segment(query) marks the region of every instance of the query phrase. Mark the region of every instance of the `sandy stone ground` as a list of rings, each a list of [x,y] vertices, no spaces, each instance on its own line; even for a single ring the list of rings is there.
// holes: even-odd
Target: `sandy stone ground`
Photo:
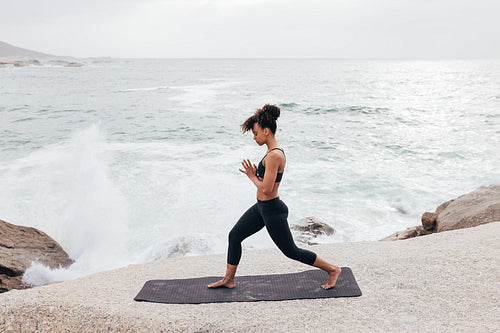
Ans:
[[[340,243],[308,247],[322,257],[338,265],[351,267],[363,293],[362,297],[266,302],[222,303],[194,305],[179,305],[136,302],[132,300],[147,280],[222,275],[225,269],[225,254],[170,259],[139,265],[132,265],[74,280],[26,290],[14,290],[0,295],[0,332],[340,332],[500,332],[500,241],[500,221],[473,228],[451,231],[394,242],[364,242]],[[311,268],[287,258],[277,249],[244,251],[238,275],[270,274],[303,271]]]

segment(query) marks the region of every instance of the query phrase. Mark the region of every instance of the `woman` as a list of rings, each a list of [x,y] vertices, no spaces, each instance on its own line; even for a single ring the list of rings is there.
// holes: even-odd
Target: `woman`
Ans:
[[[268,151],[257,167],[248,160],[243,160],[242,165],[244,169],[238,170],[247,175],[257,188],[257,203],[246,211],[229,233],[229,242],[227,260],[227,268],[225,276],[222,280],[208,285],[209,288],[225,287],[230,288],[235,288],[235,275],[241,256],[241,241],[265,227],[274,242],[287,257],[324,270],[328,273],[328,279],[326,284],[321,287],[327,289],[333,288],[342,269],[325,261],[312,252],[307,250],[298,248],[295,244],[290,231],[287,220],[288,214],[288,207],[279,199],[278,190],[286,163],[286,158],[284,152],[279,146],[275,135],[277,126],[276,121],[280,114],[280,110],[278,106],[266,104],[245,121],[241,126],[244,133],[251,130],[254,135],[254,139],[259,146],[266,144]]]

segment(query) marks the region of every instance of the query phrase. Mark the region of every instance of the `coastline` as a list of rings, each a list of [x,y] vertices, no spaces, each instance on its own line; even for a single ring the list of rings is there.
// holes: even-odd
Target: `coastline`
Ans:
[[[0,332],[30,331],[127,332],[175,332],[179,331],[198,332],[214,331],[221,332],[325,331],[328,327],[342,332],[365,331],[403,332],[408,331],[431,332],[472,331],[491,332],[499,329],[500,309],[495,304],[500,304],[500,241],[500,221],[472,228],[455,230],[394,242],[371,241],[320,245],[309,247],[321,256],[337,265],[351,267],[364,296],[353,298],[321,299],[272,302],[224,303],[193,305],[162,304],[135,302],[133,298],[147,280],[213,276],[221,276],[225,266],[225,254],[165,259],[161,261],[129,266],[73,280],[25,290],[13,290],[0,295]],[[288,259],[277,249],[244,251],[238,275],[270,274],[305,271],[309,267]]]

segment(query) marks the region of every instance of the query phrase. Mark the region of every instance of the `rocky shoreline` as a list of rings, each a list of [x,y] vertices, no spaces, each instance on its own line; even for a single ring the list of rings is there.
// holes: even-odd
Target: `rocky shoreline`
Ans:
[[[363,293],[360,298],[303,300],[277,302],[225,303],[198,305],[172,305],[136,302],[132,300],[146,280],[210,276],[221,276],[225,266],[225,254],[167,259],[140,265],[133,265],[69,281],[23,290],[12,290],[0,294],[0,332],[30,331],[49,332],[61,330],[73,332],[166,332],[222,332],[325,331],[325,327],[335,327],[336,331],[391,332],[414,331],[425,332],[498,331],[500,310],[496,305],[500,302],[499,286],[500,230],[500,185],[491,185],[449,201],[439,206],[434,213],[424,213],[421,225],[393,235],[385,239],[398,241],[351,242],[311,246],[318,255],[338,265],[351,267]],[[49,237],[36,229],[16,226],[0,221],[0,277],[3,284],[21,276],[5,264],[6,259],[19,261],[24,268],[33,258],[17,249],[22,243],[26,249],[37,249],[35,257],[51,267],[71,264],[67,254]],[[246,251],[238,275],[271,274],[304,271],[307,266],[288,259],[277,249]],[[314,244],[315,235],[335,231],[319,221],[308,218],[296,224],[294,232],[303,232],[303,244]],[[45,238],[45,243],[37,243],[25,235]],[[18,234],[17,238],[6,239],[7,232]],[[43,258],[55,254],[58,260],[52,261]],[[416,237],[423,230],[427,237]]]
[[[51,268],[67,267],[74,263],[60,245],[46,234],[34,228],[19,226],[0,220],[0,282],[0,293],[15,289],[30,288],[22,282],[23,275],[33,261],[37,261]],[[479,225],[496,221],[500,221],[500,184],[495,184],[487,187],[481,187],[472,192],[446,202],[437,207],[434,213],[426,212],[422,215],[421,225],[397,232],[381,240],[388,241],[402,240],[444,231],[474,227]],[[299,245],[319,245],[315,238],[319,236],[335,234],[335,230],[329,225],[313,217],[308,217],[290,224],[294,238]]]
[[[66,267],[74,263],[59,244],[46,234],[39,230],[34,228],[14,225],[4,221],[0,220],[0,293],[8,291],[12,289],[24,289],[28,287],[22,283],[23,274],[33,261],[37,261],[51,268]]]
[[[341,266],[350,266],[363,293],[362,297],[350,298],[300,300],[273,302],[220,303],[195,305],[189,304],[165,304],[137,302],[133,299],[146,281],[156,279],[173,279],[223,275],[225,268],[225,254],[167,259],[140,265],[133,265],[73,280],[25,290],[13,290],[0,295],[0,332],[252,332],[375,332],[494,332],[499,330],[499,295],[500,221],[471,228],[438,233],[395,242],[370,241],[321,245],[309,247],[322,257]],[[309,267],[288,259],[277,249],[246,251],[237,275],[272,274],[304,271]]]
[[[42,61],[35,59],[28,59],[14,60],[0,59],[0,68],[15,67],[38,66],[48,66],[71,67],[82,67],[83,64],[75,61],[59,60],[54,60]]]
[[[473,227],[495,221],[500,221],[500,184],[494,184],[487,187],[483,186],[469,193],[448,201],[438,206],[434,212],[425,212],[422,216],[420,225],[397,232],[381,240],[399,240],[426,235],[433,233]]]

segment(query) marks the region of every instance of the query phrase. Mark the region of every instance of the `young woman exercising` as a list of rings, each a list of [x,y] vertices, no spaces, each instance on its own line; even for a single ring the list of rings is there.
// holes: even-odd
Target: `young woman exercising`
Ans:
[[[276,121],[280,114],[280,108],[274,105],[266,104],[245,121],[241,126],[244,133],[251,130],[255,134],[253,138],[259,146],[267,145],[267,152],[257,167],[247,159],[242,162],[243,169],[238,170],[247,175],[257,188],[257,202],[244,213],[229,233],[229,242],[227,258],[227,267],[225,277],[219,281],[208,285],[209,288],[225,287],[230,288],[235,288],[235,276],[242,252],[241,242],[265,227],[274,242],[287,257],[324,270],[328,273],[328,280],[321,288],[328,289],[334,287],[342,269],[329,263],[319,257],[313,252],[296,247],[287,222],[288,209],[284,202],[279,199],[278,190],[286,163],[286,158],[284,152],[279,146],[275,135],[277,126]]]

